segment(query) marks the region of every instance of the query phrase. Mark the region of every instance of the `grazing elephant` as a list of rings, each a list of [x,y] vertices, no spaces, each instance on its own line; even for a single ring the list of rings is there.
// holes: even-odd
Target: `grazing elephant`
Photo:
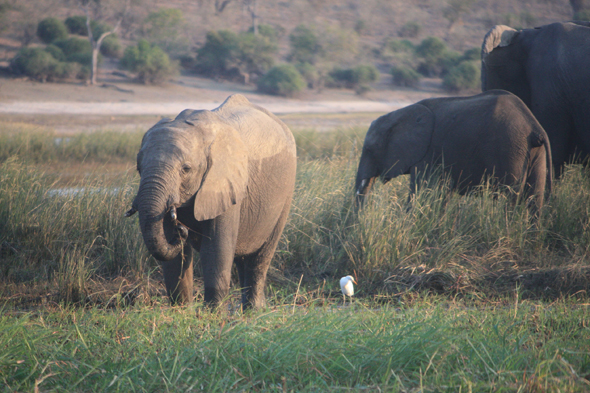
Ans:
[[[483,42],[481,55],[482,73],[482,90],[501,89],[509,91],[520,97],[530,109],[548,134],[551,143],[553,163],[557,174],[561,172],[563,164],[571,161],[574,155],[583,160],[590,158],[590,22],[568,22],[552,24],[533,29],[515,30],[506,26],[496,26],[487,33]]]
[[[549,140],[543,129],[530,111],[518,97],[506,91],[494,90],[473,96],[427,99],[380,117],[372,122],[365,139],[356,179],[357,202],[361,204],[371,188],[376,177],[380,176],[384,183],[402,174],[411,174],[409,201],[418,186],[418,178],[429,174],[435,168],[442,168],[443,173],[449,175],[451,186],[459,192],[464,193],[474,185],[480,185],[485,176],[495,176],[502,184],[514,186],[534,197],[534,211],[541,209],[547,191],[551,190],[551,157]]]
[[[296,145],[292,134],[287,126],[270,112],[249,102],[243,95],[232,95],[220,106],[213,110],[184,110],[173,120],[164,118],[145,133],[137,159],[137,168],[141,178],[138,192],[128,216],[138,211],[141,231],[148,250],[162,265],[167,292],[172,304],[192,302],[193,289],[192,247],[200,253],[205,289],[204,296],[206,304],[217,305],[229,292],[232,264],[236,264],[242,291],[242,304],[246,307],[259,307],[265,304],[264,290],[267,271],[287,219],[293,194],[296,169]]]

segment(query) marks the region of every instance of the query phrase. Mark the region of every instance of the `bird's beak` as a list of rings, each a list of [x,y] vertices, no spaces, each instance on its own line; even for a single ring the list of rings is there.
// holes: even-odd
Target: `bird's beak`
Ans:
[[[352,281],[356,286],[357,283],[354,279],[353,277]]]

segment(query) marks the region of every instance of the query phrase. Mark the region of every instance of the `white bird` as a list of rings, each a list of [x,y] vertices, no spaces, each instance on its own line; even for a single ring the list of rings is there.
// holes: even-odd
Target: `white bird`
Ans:
[[[346,301],[346,296],[348,296],[352,297],[354,294],[354,288],[353,283],[356,284],[356,282],[352,276],[348,274],[348,276],[343,277],[340,279],[340,283],[342,294],[343,292],[344,304]]]

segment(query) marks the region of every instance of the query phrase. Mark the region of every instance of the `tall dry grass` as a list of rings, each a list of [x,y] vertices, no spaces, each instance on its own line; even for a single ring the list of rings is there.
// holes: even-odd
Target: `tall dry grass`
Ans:
[[[353,204],[353,185],[364,129],[350,129],[318,134],[308,131],[296,132],[299,160],[295,194],[290,217],[273,263],[279,274],[297,283],[303,274],[302,285],[311,287],[323,285],[326,290],[337,290],[337,277],[353,273],[361,283],[358,294],[402,293],[416,288],[455,294],[503,294],[519,287],[533,296],[556,296],[588,289],[589,228],[590,213],[590,180],[585,168],[571,165],[555,185],[553,194],[537,221],[531,220],[527,208],[493,187],[485,186],[468,196],[459,196],[440,187],[422,188],[411,206],[407,205],[408,179],[399,177],[384,185],[377,185],[366,205],[359,213]],[[116,158],[128,163],[139,145],[140,136],[117,133],[98,133],[55,144],[55,135],[24,129],[5,140],[12,150],[6,148],[0,174],[0,279],[5,283],[54,283],[65,300],[84,299],[89,279],[122,276],[143,279],[157,269],[157,264],[145,251],[136,219],[124,219],[123,213],[129,208],[137,186],[137,175],[125,172],[112,183],[98,177],[84,179],[73,188],[58,189],[52,177],[45,176],[37,154],[74,165],[81,160],[103,162]],[[63,154],[63,143],[76,145],[80,154]]]

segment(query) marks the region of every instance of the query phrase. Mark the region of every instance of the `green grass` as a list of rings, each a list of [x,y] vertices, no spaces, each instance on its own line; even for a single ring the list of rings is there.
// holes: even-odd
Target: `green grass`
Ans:
[[[449,303],[429,296],[414,302],[411,307],[376,306],[357,301],[354,306],[339,307],[334,304],[293,308],[285,303],[263,311],[248,314],[199,311],[196,318],[193,308],[170,308],[159,305],[108,311],[96,309],[58,308],[22,313],[2,312],[0,318],[0,380],[7,391],[122,391],[171,391],[367,391],[547,391],[580,392],[590,388],[590,311],[587,306],[561,300],[550,305],[532,302],[499,303],[476,307],[463,303]]]
[[[463,197],[437,187],[420,190],[412,207],[407,206],[408,179],[401,177],[377,186],[361,212],[354,209],[353,186],[364,130],[352,128],[319,133],[308,130],[296,130],[299,163],[292,211],[274,259],[268,285],[269,308],[252,313],[210,311],[204,308],[197,260],[197,306],[168,308],[157,264],[144,248],[136,217],[125,219],[139,181],[133,165],[141,134],[100,131],[56,142],[57,134],[48,128],[13,123],[0,129],[0,391],[391,391],[395,392],[440,391],[581,392],[590,390],[590,311],[588,307],[590,238],[590,178],[583,166],[568,167],[538,221],[531,220],[526,207],[490,186]],[[337,280],[344,274],[355,274],[358,282],[353,306],[342,307]],[[239,296],[233,292],[228,304],[235,309]],[[110,164],[113,175],[100,174]]]

